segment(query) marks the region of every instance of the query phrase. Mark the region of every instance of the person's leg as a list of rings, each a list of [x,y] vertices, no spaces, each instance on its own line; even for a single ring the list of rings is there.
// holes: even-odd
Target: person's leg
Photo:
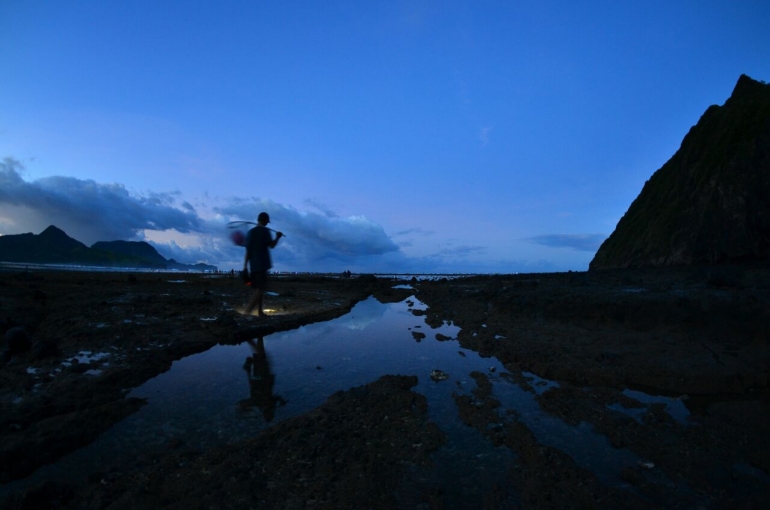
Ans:
[[[262,272],[257,272],[252,274],[252,286],[255,290],[255,301],[254,306],[257,310],[257,315],[264,318],[265,314],[263,308],[263,301],[264,293],[267,283],[267,271]]]
[[[256,288],[256,303],[259,317],[264,317],[265,315],[264,311],[263,310],[263,298],[264,292],[262,288],[258,288],[257,290]]]
[[[259,335],[257,341],[254,351],[255,355],[262,358],[266,358],[266,355],[264,347],[264,340],[263,336]],[[252,344],[253,346],[253,342],[252,340]]]
[[[262,306],[262,289],[254,289],[254,290],[250,298],[246,308],[246,314],[251,314],[255,307],[259,304],[259,309],[261,314]]]

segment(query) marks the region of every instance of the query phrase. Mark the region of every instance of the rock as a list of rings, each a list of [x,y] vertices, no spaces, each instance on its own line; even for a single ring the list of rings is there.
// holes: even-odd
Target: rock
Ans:
[[[230,314],[226,312],[222,312],[216,319],[216,323],[221,326],[233,327],[237,326],[237,322],[234,317]]]
[[[731,96],[723,106],[711,106],[685,137],[679,149],[645,184],[641,192],[618,223],[614,232],[602,244],[589,266],[589,270],[651,266],[688,265],[751,261],[767,261],[770,257],[770,138],[770,85],[741,75]]]
[[[26,491],[21,497],[16,506],[16,508],[27,510],[25,509],[60,508],[70,501],[74,496],[75,492],[71,487],[51,481],[47,481],[42,484],[34,487]]]
[[[17,326],[8,330],[5,335],[6,348],[11,355],[13,355],[29,351],[32,346],[31,336],[24,326]]]
[[[10,318],[5,318],[7,319],[0,319],[0,333],[4,335],[8,330],[18,325],[17,323]]]
[[[721,288],[737,288],[741,286],[743,280],[744,272],[740,267],[721,267],[710,271],[707,277],[707,284],[714,287]]]
[[[59,355],[58,341],[50,338],[43,338],[34,342],[33,347],[36,359],[39,360],[51,357],[55,357]]]
[[[435,369],[430,372],[430,377],[433,381],[437,382],[445,380],[449,378],[449,375],[441,370]]]
[[[40,303],[44,305],[46,304],[47,296],[47,294],[39,289],[35,289],[33,293],[33,298],[35,301]]]
[[[413,331],[412,334],[412,335],[417,342],[419,342],[427,337],[425,333]]]
[[[440,334],[442,333],[437,333],[435,337],[437,339],[435,340],[442,341],[451,340],[452,338],[446,335]]]

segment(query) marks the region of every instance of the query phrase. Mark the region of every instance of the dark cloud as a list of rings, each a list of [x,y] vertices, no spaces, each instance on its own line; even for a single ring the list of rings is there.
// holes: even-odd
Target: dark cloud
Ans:
[[[267,200],[253,199],[249,200],[233,199],[229,205],[216,208],[216,212],[233,220],[237,219],[254,221],[259,212],[264,211],[270,215],[271,221],[270,227],[283,232],[288,236],[281,242],[288,254],[295,262],[305,264],[313,271],[314,265],[323,261],[336,261],[349,264],[356,262],[362,257],[372,257],[399,251],[398,247],[380,225],[362,216],[352,216],[344,218],[332,217],[311,212],[300,212],[291,207]]]
[[[607,234],[552,234],[533,237],[524,239],[526,241],[546,246],[560,248],[570,248],[579,251],[596,252],[601,245],[603,241],[607,238]]]
[[[243,262],[243,249],[230,242],[227,222],[235,220],[255,221],[257,214],[264,210],[272,216],[270,226],[287,234],[273,254],[276,270],[334,272],[348,269],[358,272],[436,273],[517,272],[557,270],[546,262],[509,261],[483,261],[474,256],[486,252],[486,247],[466,245],[440,247],[431,256],[407,257],[392,238],[401,237],[401,246],[409,246],[415,236],[430,235],[434,232],[416,228],[388,235],[380,225],[362,216],[339,217],[327,207],[312,201],[307,202],[321,212],[301,212],[289,206],[262,199],[231,198],[225,206],[214,208],[219,217],[209,220],[200,219],[194,206],[174,193],[130,193],[122,184],[103,184],[88,180],[57,176],[28,181],[24,178],[22,163],[8,157],[0,163],[0,233],[11,234],[30,232],[38,233],[51,224],[60,227],[72,237],[86,243],[114,240],[148,240],[142,236],[153,231],[192,234],[191,238],[170,236],[178,241],[157,241],[169,236],[154,234],[152,243],[163,256],[185,263],[203,262],[216,265],[223,269],[240,268]],[[550,235],[531,238],[527,241],[550,246],[595,251],[604,239],[604,235]]]
[[[161,231],[171,229],[186,233],[200,231],[202,222],[192,207],[186,203],[182,204],[184,211],[176,207],[176,199],[170,193],[149,193],[144,196],[131,195],[122,184],[101,184],[91,180],[82,180],[70,177],[54,176],[27,182],[20,173],[24,166],[16,159],[6,158],[0,163],[0,216],[12,215],[15,232],[5,233],[17,233],[41,230],[53,223],[87,245],[100,240],[134,239],[138,231],[145,229]]]

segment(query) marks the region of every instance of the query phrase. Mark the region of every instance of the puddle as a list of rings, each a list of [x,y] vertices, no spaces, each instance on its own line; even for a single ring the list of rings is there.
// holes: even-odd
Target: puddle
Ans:
[[[571,456],[578,465],[593,472],[601,482],[606,485],[627,489],[629,485],[619,476],[623,468],[637,464],[641,459],[630,450],[614,448],[606,437],[595,432],[590,424],[582,422],[576,427],[543,412],[533,394],[501,378],[493,380],[493,394],[502,404],[500,410],[501,421],[505,420],[506,411],[510,409],[515,411],[516,418],[529,428],[540,443],[559,449]],[[524,374],[537,394],[551,387],[559,385],[554,382],[545,380],[525,371]]]
[[[615,404],[607,406],[608,408],[619,411],[633,418],[639,423],[643,423],[642,417],[648,410],[648,404],[664,404],[667,412],[671,415],[674,420],[683,425],[689,425],[690,412],[687,408],[682,398],[652,395],[636,390],[625,389],[623,394],[646,405],[641,408],[627,408],[619,404]]]
[[[188,447],[207,448],[247,439],[272,424],[317,408],[334,392],[369,383],[386,374],[416,375],[420,381],[413,390],[426,396],[430,416],[447,435],[447,443],[434,454],[434,468],[419,468],[419,479],[436,480],[455,508],[474,506],[495,483],[504,483],[516,457],[507,448],[496,448],[474,429],[461,423],[452,393],[469,394],[477,385],[469,373],[477,371],[487,374],[493,384],[494,395],[502,402],[501,420],[506,419],[505,410],[512,409],[519,420],[525,423],[542,443],[563,450],[607,484],[621,486],[620,470],[641,460],[628,451],[615,449],[586,423],[574,427],[542,412],[534,394],[524,390],[506,377],[506,370],[496,358],[483,358],[473,351],[461,348],[455,340],[438,340],[434,337],[455,339],[460,329],[448,323],[433,329],[411,311],[428,308],[413,296],[400,303],[383,304],[371,298],[357,304],[347,315],[331,321],[310,325],[237,345],[218,345],[204,352],[175,361],[170,370],[129,391],[128,396],[148,399],[146,406],[111,428],[91,444],[34,473],[30,478],[0,487],[0,494],[49,479],[76,481],[89,473],[127,462],[171,439],[181,439]],[[524,374],[538,394],[557,384],[525,372]],[[79,353],[81,363],[108,357],[108,353]],[[449,377],[434,382],[429,375],[437,369]],[[399,489],[404,502],[409,500],[409,483]],[[412,334],[416,327],[427,334],[418,342]],[[261,348],[266,353],[268,368],[260,358]],[[87,373],[97,377],[97,369]]]

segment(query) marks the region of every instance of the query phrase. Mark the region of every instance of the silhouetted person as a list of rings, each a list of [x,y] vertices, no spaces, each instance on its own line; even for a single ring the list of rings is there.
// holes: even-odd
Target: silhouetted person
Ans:
[[[261,212],[258,216],[258,225],[248,231],[245,243],[246,252],[244,259],[244,274],[247,270],[247,265],[250,266],[250,284],[254,292],[246,308],[246,313],[250,315],[256,306],[258,317],[265,317],[263,306],[263,297],[267,281],[267,272],[273,266],[269,250],[275,247],[279,239],[284,236],[282,232],[276,232],[276,238],[273,239],[267,226],[270,221],[269,215],[265,212]]]
[[[251,347],[253,352],[253,356],[247,357],[243,367],[246,371],[249,379],[250,391],[250,399],[241,402],[241,405],[248,406],[255,406],[259,408],[263,414],[264,418],[267,422],[271,422],[274,418],[276,408],[286,405],[287,401],[282,397],[277,395],[273,395],[273,388],[275,380],[275,376],[270,370],[269,362],[264,347],[263,337],[259,336],[256,343],[252,340],[247,340]]]

